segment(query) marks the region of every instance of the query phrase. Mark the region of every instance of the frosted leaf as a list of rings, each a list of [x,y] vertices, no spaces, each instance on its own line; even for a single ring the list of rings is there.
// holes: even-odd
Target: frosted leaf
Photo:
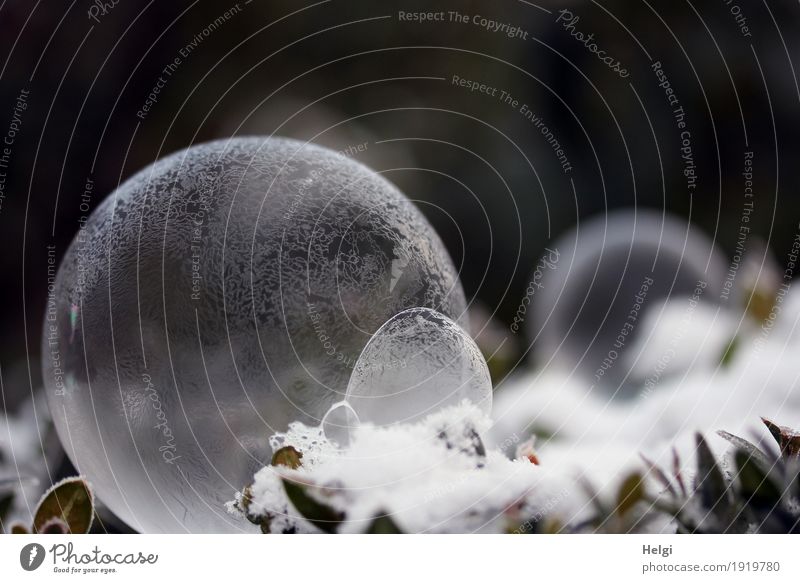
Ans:
[[[332,151],[288,139],[249,137],[205,143],[173,154],[140,171],[104,201],[83,226],[63,260],[55,286],[56,307],[44,328],[44,376],[56,428],[71,458],[95,486],[99,498],[130,525],[145,532],[236,531],[249,526],[233,522],[223,504],[271,459],[268,436],[286,430],[293,420],[316,426],[332,404],[342,399],[355,362],[372,334],[391,316],[412,306],[427,306],[459,319],[465,311],[465,300],[453,264],[430,225],[408,199],[380,175]]]
[[[646,310],[660,308],[668,298],[682,302],[688,315],[693,309],[690,299],[698,290],[702,302],[718,303],[724,280],[725,264],[715,245],[687,221],[652,211],[624,210],[594,218],[584,222],[549,246],[551,250],[539,264],[533,274],[533,313],[527,332],[533,342],[538,363],[578,372],[581,377],[611,392],[626,394],[643,380],[630,375],[639,348],[631,350],[643,329],[640,325]]]
[[[491,411],[492,387],[487,365],[479,349],[467,333],[454,322],[442,314],[428,308],[413,308],[399,313],[384,324],[372,337],[359,358],[348,386],[346,400],[351,405],[361,422],[371,422],[379,425],[419,421],[428,415],[445,407],[459,404],[466,398],[488,415]]]

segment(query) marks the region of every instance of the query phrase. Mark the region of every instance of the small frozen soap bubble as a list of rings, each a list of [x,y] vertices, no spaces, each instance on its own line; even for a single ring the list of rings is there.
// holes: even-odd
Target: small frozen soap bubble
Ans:
[[[360,423],[357,415],[353,409],[347,401],[342,401],[333,405],[325,415],[322,420],[321,427],[326,438],[331,443],[339,447],[345,447],[349,446],[352,432]]]
[[[346,398],[362,423],[367,422],[384,425],[419,421],[442,408],[459,404],[466,398],[487,414],[491,414],[492,386],[486,361],[472,338],[457,324],[443,314],[427,308],[412,308],[399,313],[386,322],[371,338],[357,362],[348,386]]]
[[[555,366],[580,375],[588,383],[617,396],[631,396],[641,390],[643,379],[633,374],[636,340],[646,310],[660,308],[669,299],[685,301],[687,315],[693,310],[690,299],[699,291],[702,302],[718,303],[726,271],[725,261],[713,242],[686,220],[653,211],[623,210],[589,219],[551,244],[531,277],[536,284],[532,301],[533,313],[528,330],[538,365]]]
[[[378,173],[333,151],[297,141],[278,138],[248,137],[204,143],[173,154],[139,171],[102,202],[85,223],[60,265],[45,323],[42,353],[48,401],[60,439],[79,471],[91,481],[100,500],[133,528],[146,532],[235,532],[251,527],[226,513],[225,505],[272,456],[268,436],[286,430],[293,421],[316,427],[332,404],[343,399],[353,366],[373,333],[395,313],[420,305],[436,309],[455,319],[463,316],[467,307],[454,265],[434,230],[410,200]]]

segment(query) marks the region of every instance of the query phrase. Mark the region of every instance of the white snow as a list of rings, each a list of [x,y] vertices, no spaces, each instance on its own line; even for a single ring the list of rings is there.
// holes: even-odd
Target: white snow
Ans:
[[[39,440],[46,438],[50,420],[49,411],[41,395],[35,402],[30,398],[14,415],[7,412],[0,415],[0,486],[0,496],[12,491],[15,495],[9,516],[4,520],[8,523],[17,522],[30,523],[38,501],[50,481],[47,463],[42,453],[43,443]]]
[[[297,515],[285,495],[279,476],[311,483],[324,489],[327,495],[317,499],[345,514],[345,520],[338,532],[365,532],[375,516],[388,514],[403,532],[503,532],[514,527],[527,512],[565,497],[565,486],[552,479],[545,489],[548,473],[526,459],[511,460],[496,450],[483,453],[481,443],[474,435],[486,434],[491,422],[477,407],[466,402],[431,415],[421,422],[381,427],[365,424],[355,429],[350,448],[339,450],[319,445],[319,430],[294,424],[288,435],[280,436],[281,444],[290,445],[303,452],[303,466],[297,470],[267,467],[259,472],[251,489],[253,501],[249,509],[279,515],[272,523],[272,532],[278,532],[297,521]],[[301,521],[301,531],[315,531],[313,527]],[[316,442],[311,450],[304,446],[311,442]]]
[[[694,464],[695,432],[702,432],[724,466],[730,445],[715,434],[720,429],[753,440],[771,440],[759,417],[767,417],[783,425],[800,426],[800,393],[797,389],[800,373],[793,355],[800,353],[800,335],[796,326],[800,317],[800,295],[791,292],[776,307],[773,318],[760,326],[734,312],[698,305],[688,326],[677,321],[684,302],[672,302],[659,317],[646,318],[649,341],[637,351],[640,368],[654,371],[665,354],[673,356],[668,366],[632,399],[625,401],[609,400],[604,392],[590,391],[591,383],[557,370],[522,373],[495,394],[494,425],[487,442],[498,445],[510,435],[549,434],[555,437],[540,444],[538,454],[543,466],[555,466],[561,474],[585,475],[601,493],[611,494],[631,469],[646,470],[638,454],[642,453],[662,467],[670,467],[673,447],[680,453],[683,474],[690,480]],[[738,344],[727,366],[720,361],[726,347],[735,335]],[[573,522],[572,509],[565,509],[564,522]]]
[[[551,518],[564,525],[576,525],[591,517],[593,511],[583,484],[587,480],[607,503],[613,500],[621,483],[632,471],[647,472],[640,453],[665,468],[671,468],[673,447],[680,456],[685,482],[690,485],[695,461],[695,432],[702,432],[725,468],[730,445],[715,433],[721,429],[752,440],[771,440],[759,417],[765,416],[782,425],[800,426],[800,393],[797,389],[800,372],[793,355],[800,354],[800,295],[787,289],[763,325],[738,311],[699,304],[687,312],[685,300],[676,300],[646,315],[642,323],[642,344],[634,351],[638,378],[645,378],[640,391],[630,400],[612,400],[602,389],[591,390],[591,381],[558,369],[519,371],[496,391],[492,421],[467,403],[436,413],[417,423],[378,427],[366,424],[356,429],[349,448],[339,450],[327,444],[319,429],[294,425],[288,434],[276,436],[274,445],[292,444],[305,453],[299,470],[266,468],[256,475],[253,494],[260,510],[286,515],[273,521],[273,532],[295,524],[302,531],[317,530],[299,517],[282,489],[280,475],[320,486],[314,498],[346,514],[340,532],[365,532],[375,515],[388,514],[404,532],[507,532],[529,519]],[[533,434],[541,436],[536,448],[537,466],[524,457],[512,461],[516,451],[530,453],[528,439]],[[487,455],[478,455],[468,437],[473,429],[483,440]],[[675,531],[669,520],[659,520],[644,528],[651,531]],[[721,358],[734,337],[735,349],[725,361]],[[654,494],[660,486],[650,479],[645,486]]]

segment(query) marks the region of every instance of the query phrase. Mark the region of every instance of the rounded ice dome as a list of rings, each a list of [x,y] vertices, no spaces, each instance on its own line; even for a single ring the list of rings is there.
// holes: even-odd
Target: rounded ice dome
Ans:
[[[550,245],[531,277],[536,287],[532,302],[533,314],[528,329],[538,364],[542,366],[555,366],[578,375],[609,393],[623,398],[641,389],[644,374],[651,372],[636,366],[638,352],[646,345],[642,323],[646,311],[663,307],[665,300],[680,300],[687,318],[691,317],[696,302],[718,303],[724,281],[726,268],[724,258],[712,241],[686,220],[652,210],[618,210],[584,221]]]
[[[397,188],[370,169],[330,150],[288,139],[251,137],[204,143],[173,154],[140,171],[104,200],[83,225],[62,261],[44,327],[43,364],[48,400],[59,435],[77,470],[88,477],[101,500],[132,527],[143,532],[226,532],[250,529],[227,513],[224,505],[271,457],[268,437],[295,420],[317,426],[332,404],[342,400],[356,360],[374,332],[388,319],[407,308],[424,305],[457,320],[466,312],[465,298],[454,267],[442,243],[420,212]]]
[[[443,314],[427,308],[412,308],[399,313],[384,324],[369,341],[357,362],[347,389],[346,401],[352,409],[358,422],[369,422],[380,425],[416,422],[445,407],[458,405],[467,399],[488,415],[491,413],[492,385],[486,361],[472,338],[457,324]]]

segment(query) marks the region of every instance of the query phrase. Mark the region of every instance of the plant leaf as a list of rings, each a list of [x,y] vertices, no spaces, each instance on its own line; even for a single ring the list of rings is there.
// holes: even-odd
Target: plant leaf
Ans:
[[[738,469],[738,480],[742,494],[747,504],[755,507],[771,509],[777,507],[782,497],[782,489],[775,484],[769,475],[768,467],[764,467],[754,458],[744,451],[739,450],[733,455]]]
[[[243,488],[239,500],[235,503],[235,507],[241,512],[249,519],[249,509],[253,499],[252,492],[252,484],[251,484]]]
[[[298,469],[302,464],[303,453],[291,446],[286,446],[279,449],[274,453],[271,462],[273,466],[283,466],[292,469]]]
[[[677,450],[673,446],[672,451],[672,470],[684,498],[688,495],[686,487],[681,473],[680,466],[680,458]]]
[[[779,426],[766,418],[762,417],[762,420],[767,427],[779,446],[782,454],[786,458],[800,458],[800,434],[789,427]]]
[[[648,467],[648,472],[653,474],[655,477],[673,497],[677,497],[679,495],[671,481],[663,470],[645,456],[640,453],[640,457]]]
[[[366,532],[366,534],[404,534],[401,530],[390,516],[384,513],[375,516],[372,522]]]
[[[345,515],[329,506],[318,501],[309,494],[308,488],[312,487],[307,484],[295,481],[287,477],[281,477],[284,488],[289,499],[301,515],[315,526],[324,532],[332,534],[337,532],[339,526],[344,521]]]
[[[716,432],[718,435],[733,445],[739,450],[746,452],[750,456],[769,467],[772,465],[766,453],[761,450],[755,445],[745,439],[721,430]]]
[[[740,340],[738,336],[734,336],[729,342],[726,347],[720,359],[720,364],[723,368],[729,366],[734,359],[738,351],[740,344]]]
[[[642,476],[638,473],[631,473],[622,483],[619,489],[617,497],[617,505],[615,511],[620,517],[624,517],[638,502],[645,499],[645,490]]]
[[[39,503],[35,513],[33,528],[34,532],[40,532],[46,523],[55,518],[59,519],[65,523],[72,534],[81,534],[88,533],[93,522],[94,510],[93,496],[87,483],[81,478],[68,478],[55,485],[45,493]]]
[[[252,490],[252,484],[247,486],[242,490],[241,495],[234,507],[240,511],[250,523],[260,527],[262,534],[267,534],[271,533],[271,523],[273,516],[268,513],[259,515],[251,512],[250,509],[253,499]]]
[[[696,487],[699,493],[704,508],[718,515],[720,511],[726,512],[730,508],[729,491],[728,486],[712,452],[703,436],[699,432],[696,436],[698,473],[696,479]]]

